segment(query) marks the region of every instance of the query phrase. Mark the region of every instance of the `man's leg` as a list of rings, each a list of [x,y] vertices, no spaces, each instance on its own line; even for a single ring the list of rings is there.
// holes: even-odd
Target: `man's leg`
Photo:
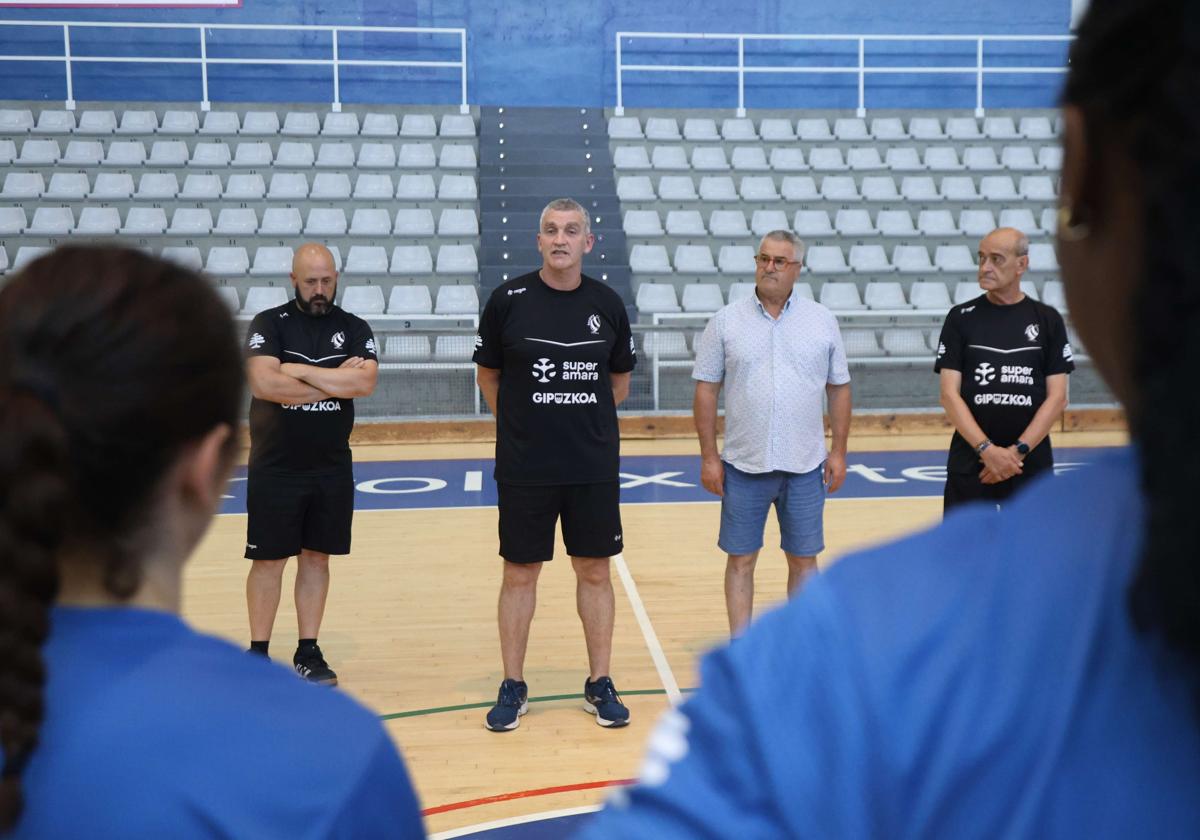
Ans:
[[[246,590],[251,642],[268,642],[271,637],[275,618],[280,600],[282,576],[287,559],[274,560],[253,560],[247,577]]]
[[[543,562],[521,564],[504,561],[502,582],[498,603],[498,622],[504,678],[523,682],[523,668],[532,619],[536,608],[537,583]]]
[[[303,549],[299,554],[294,593],[299,635],[300,639],[314,639],[318,637],[328,596],[330,580],[329,567],[329,554]],[[279,595],[278,589],[275,594],[277,602]]]
[[[785,552],[788,565],[787,592],[789,597],[795,594],[803,584],[807,577],[817,571],[816,555],[796,555]]]
[[[728,554],[725,575],[725,596],[730,633],[731,637],[738,635],[751,620],[753,607],[754,583],[754,574],[759,551],[746,554]]]
[[[576,596],[578,613],[583,626],[590,670],[589,682],[610,674],[613,631],[614,627],[615,601],[611,578],[610,558],[571,557],[577,579]]]

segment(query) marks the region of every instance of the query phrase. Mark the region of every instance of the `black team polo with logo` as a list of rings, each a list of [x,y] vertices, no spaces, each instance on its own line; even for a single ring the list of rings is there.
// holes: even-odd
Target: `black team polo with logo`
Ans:
[[[631,372],[636,362],[631,329],[623,301],[609,286],[583,275],[580,286],[567,292],[552,289],[536,271],[500,285],[489,298],[481,318],[473,361],[483,367],[501,370],[497,403],[497,436],[495,478],[499,487],[501,555],[512,562],[537,562],[552,559],[554,516],[562,514],[564,539],[571,556],[608,557],[622,550],[618,504],[619,432],[610,374]],[[550,528],[546,539],[545,518],[551,508]],[[544,490],[579,486],[571,491]]]
[[[1046,398],[1046,376],[1073,372],[1075,367],[1062,316],[1053,308],[1026,295],[1019,303],[998,306],[984,295],[950,309],[942,329],[933,370],[954,369],[962,373],[961,395],[986,437],[999,447],[1015,445]],[[1053,454],[1049,435],[1025,456],[1022,474],[994,485],[983,485],[978,478],[983,464],[973,446],[956,431],[950,444],[947,466],[946,507],[974,499],[1003,500],[1037,475],[1053,468]]]
[[[298,554],[301,548],[328,554],[349,554],[353,503],[352,457],[348,440],[354,424],[354,404],[352,399],[333,398],[303,405],[285,405],[252,397],[249,418],[251,443],[247,487],[248,534],[246,556],[250,559],[281,559]],[[368,323],[332,304],[324,316],[308,315],[294,301],[260,312],[252,321],[247,338],[247,355],[276,357],[282,363],[298,363],[336,369],[350,357],[378,360],[375,339]]]

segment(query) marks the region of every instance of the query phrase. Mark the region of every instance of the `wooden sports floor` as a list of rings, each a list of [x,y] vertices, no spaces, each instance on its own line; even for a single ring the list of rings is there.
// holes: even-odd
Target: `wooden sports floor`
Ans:
[[[543,571],[526,666],[531,703],[518,731],[500,734],[484,730],[482,723],[502,677],[494,616],[500,576],[494,507],[357,511],[352,556],[333,560],[331,593],[320,639],[343,689],[377,712],[403,751],[427,815],[428,831],[454,837],[469,827],[530,815],[592,806],[603,800],[608,786],[636,776],[643,742],[677,686],[685,693],[696,685],[697,658],[728,635],[722,591],[724,559],[715,546],[720,505],[712,502],[623,505],[626,580],[613,567],[617,607],[612,676],[631,711],[632,725],[620,730],[603,730],[582,708],[581,692],[587,669],[582,631],[575,613],[573,573],[561,546]],[[244,515],[220,516],[188,568],[184,616],[197,627],[246,646]],[[833,495],[827,504],[825,565],[852,550],[936,523],[941,517],[941,498],[852,499]],[[492,444],[356,446],[355,462],[490,458]],[[774,522],[769,520],[757,577],[757,613],[783,598],[785,569]],[[948,434],[854,437],[853,451],[907,450],[936,452],[929,463],[943,463]],[[296,636],[289,570],[271,653],[289,664]],[[694,440],[626,441],[622,455],[693,455],[698,451]],[[1056,433],[1055,447],[1117,445],[1126,439],[1119,432]]]

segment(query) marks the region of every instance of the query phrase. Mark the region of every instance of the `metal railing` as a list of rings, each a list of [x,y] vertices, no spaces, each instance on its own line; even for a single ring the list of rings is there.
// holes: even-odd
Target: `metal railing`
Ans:
[[[1075,36],[1067,35],[793,35],[771,34],[638,32],[617,32],[615,36],[616,100],[615,115],[624,114],[623,90],[625,72],[736,74],[738,94],[737,116],[745,117],[745,83],[747,74],[851,74],[857,76],[858,90],[857,114],[861,117],[866,115],[865,96],[867,75],[908,74],[952,75],[974,74],[976,80],[976,116],[984,116],[983,98],[984,80],[987,75],[1014,74],[1065,74],[1067,66],[988,66],[985,62],[985,45],[993,43],[1040,43],[1071,42]],[[622,41],[637,39],[727,41],[736,47],[736,64],[625,64],[622,55]],[[772,64],[745,64],[746,41],[770,41],[853,42],[857,44],[857,65],[803,66]],[[970,66],[922,66],[868,65],[866,50],[867,44],[878,42],[973,42],[976,47],[976,63]]]
[[[46,21],[2,20],[0,26],[45,27],[62,29],[63,50],[61,55],[0,54],[0,61],[37,62],[61,61],[64,66],[66,81],[65,109],[75,109],[73,65],[83,63],[133,64],[190,64],[199,66],[202,86],[201,111],[210,110],[208,70],[211,65],[244,65],[323,66],[332,68],[332,87],[331,110],[339,113],[342,104],[340,86],[341,67],[388,67],[455,68],[459,70],[461,92],[460,113],[468,113],[466,29],[460,28],[348,26],[199,24],[129,22],[113,23],[80,21]],[[103,55],[72,55],[72,31],[98,28],[115,29],[191,30],[196,33],[198,54],[193,57],[178,57]],[[208,57],[208,32],[213,30],[296,32],[324,32],[330,35],[330,57],[321,59],[232,57]],[[339,33],[457,35],[460,58],[456,61],[437,61],[374,59],[343,59],[339,57]]]

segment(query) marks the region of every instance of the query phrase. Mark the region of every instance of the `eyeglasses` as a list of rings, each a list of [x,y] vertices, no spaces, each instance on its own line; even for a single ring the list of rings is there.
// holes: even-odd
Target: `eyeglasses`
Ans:
[[[755,257],[756,262],[763,267],[773,266],[777,270],[781,270],[790,265],[799,264],[799,260],[790,260],[786,258],[778,256],[773,257],[765,254],[757,254]]]

